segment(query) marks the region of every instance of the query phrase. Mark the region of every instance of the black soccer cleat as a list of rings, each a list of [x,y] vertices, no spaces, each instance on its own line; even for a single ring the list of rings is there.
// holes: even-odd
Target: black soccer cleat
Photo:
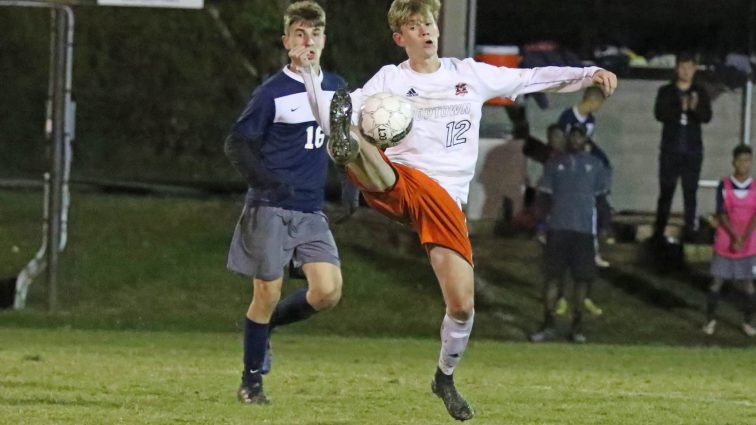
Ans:
[[[245,373],[242,377],[242,382],[237,392],[237,397],[240,402],[246,404],[269,404],[270,400],[266,396],[263,390],[262,382],[261,378],[255,379]]]
[[[461,421],[465,421],[474,418],[474,411],[470,405],[457,390],[454,384],[453,376],[448,376],[437,370],[436,375],[430,386],[434,394],[441,398],[450,416],[455,419]]]
[[[336,164],[345,165],[357,158],[360,150],[359,143],[350,136],[350,128],[352,112],[352,106],[351,99],[348,92],[344,88],[340,88],[335,92],[330,105],[330,136],[327,145],[327,150],[329,155]]]

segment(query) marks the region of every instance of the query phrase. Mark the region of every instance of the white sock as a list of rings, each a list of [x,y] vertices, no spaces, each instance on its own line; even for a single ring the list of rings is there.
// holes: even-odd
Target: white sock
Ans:
[[[473,325],[474,314],[466,321],[462,321],[452,318],[448,314],[444,317],[441,328],[441,349],[438,364],[439,369],[446,375],[451,375],[458,363],[459,363],[466,348]]]

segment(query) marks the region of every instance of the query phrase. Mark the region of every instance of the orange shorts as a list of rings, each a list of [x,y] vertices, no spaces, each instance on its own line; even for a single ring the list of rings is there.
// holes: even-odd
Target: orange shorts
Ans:
[[[465,216],[459,206],[437,182],[422,172],[411,167],[392,162],[381,152],[384,159],[395,171],[397,179],[393,187],[383,192],[371,192],[366,190],[359,184],[351,173],[347,172],[350,179],[360,188],[367,203],[377,211],[394,220],[411,225],[418,234],[421,242],[428,251],[431,245],[438,245],[451,249],[458,253],[473,266],[472,251]]]

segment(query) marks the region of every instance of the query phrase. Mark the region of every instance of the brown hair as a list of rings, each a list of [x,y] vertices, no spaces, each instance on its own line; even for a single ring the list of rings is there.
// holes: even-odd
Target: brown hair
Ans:
[[[325,27],[326,21],[326,14],[322,7],[314,1],[306,0],[293,3],[287,8],[283,17],[284,34],[288,34],[289,27],[293,24],[299,22],[305,22],[310,24],[314,27]]]
[[[393,32],[401,32],[401,26],[409,22],[412,16],[417,14],[433,16],[434,20],[438,20],[441,4],[441,0],[394,0],[391,5],[387,15],[389,26]]]
[[[733,149],[732,154],[733,159],[735,159],[739,156],[745,154],[752,155],[752,148],[749,146],[744,144],[740,144]]]

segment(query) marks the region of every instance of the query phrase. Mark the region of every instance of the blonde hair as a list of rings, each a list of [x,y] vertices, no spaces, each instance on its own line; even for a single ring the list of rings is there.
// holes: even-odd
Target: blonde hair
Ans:
[[[424,16],[429,15],[433,16],[434,20],[438,20],[441,4],[441,0],[394,0],[391,5],[387,15],[388,19],[388,24],[393,32],[401,32],[401,26],[408,23],[413,15],[419,14]]]
[[[283,17],[284,34],[288,34],[289,27],[293,24],[299,22],[304,22],[310,24],[314,27],[325,27],[326,21],[326,14],[322,7],[314,1],[306,0],[293,3],[287,8]]]

